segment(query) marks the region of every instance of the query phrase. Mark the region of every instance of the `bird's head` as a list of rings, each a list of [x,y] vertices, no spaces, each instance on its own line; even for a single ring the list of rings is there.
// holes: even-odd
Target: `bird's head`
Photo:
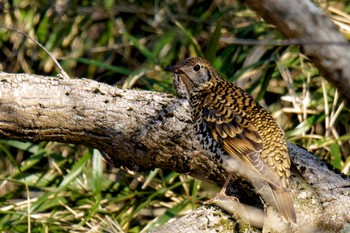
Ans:
[[[183,60],[177,65],[169,66],[165,68],[165,72],[166,71],[174,73],[174,81],[173,83],[176,90],[179,94],[189,94],[197,90],[210,81],[216,79],[220,79],[219,75],[216,71],[210,64],[209,62],[202,58],[198,57],[194,57],[192,58],[188,58]]]

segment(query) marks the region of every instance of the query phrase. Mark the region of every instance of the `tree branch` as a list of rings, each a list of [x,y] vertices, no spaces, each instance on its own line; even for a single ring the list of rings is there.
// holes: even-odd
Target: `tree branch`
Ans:
[[[268,22],[276,25],[277,29],[290,39],[299,39],[301,43],[310,41],[323,42],[323,44],[313,43],[306,43],[301,45],[303,52],[312,60],[328,81],[332,82],[339,90],[344,97],[350,100],[350,61],[349,44],[342,35],[337,27],[323,11],[315,5],[309,0],[295,0],[291,1],[279,0],[267,0],[263,1],[255,0],[246,0],[246,2],[251,8],[257,12]],[[324,43],[330,42],[329,45]]]
[[[190,119],[187,101],[167,94],[145,91],[123,90],[90,80],[82,79],[74,79],[70,80],[32,75],[0,73],[0,138],[34,141],[56,141],[81,144],[99,149],[109,154],[116,166],[122,165],[133,170],[141,170],[159,168],[171,169],[180,173],[185,173],[200,179],[209,181],[221,186],[227,174],[221,166],[209,160],[202,152],[199,144],[189,123]],[[330,171],[325,162],[320,161],[313,155],[294,145],[289,144],[290,154],[292,159],[304,176],[305,182],[294,176],[291,181],[291,188],[298,218],[298,226],[294,226],[292,230],[303,230],[307,228],[313,230],[333,231],[342,229],[350,219],[348,212],[350,208],[350,179]],[[247,182],[236,176],[233,182],[235,193],[241,202],[261,208],[261,203],[258,196],[252,190],[248,199],[246,190]],[[291,228],[283,222],[272,208],[268,206],[264,228],[276,229],[286,229]],[[267,201],[270,195],[266,190],[259,190],[259,194]],[[274,226],[266,225],[272,218]]]

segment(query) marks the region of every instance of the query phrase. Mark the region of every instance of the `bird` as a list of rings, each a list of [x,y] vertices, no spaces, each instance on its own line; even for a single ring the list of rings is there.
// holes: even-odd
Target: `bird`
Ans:
[[[266,181],[271,189],[277,208],[283,219],[292,223],[296,223],[297,219],[289,188],[289,182],[291,162],[283,132],[269,112],[264,108],[249,94],[237,85],[222,78],[206,59],[199,57],[192,57],[182,60],[176,65],[167,66],[164,70],[173,73],[173,84],[177,93],[183,97],[187,98],[190,104],[193,127],[204,150],[225,169],[232,174],[238,163],[250,171],[255,171],[261,179]],[[228,185],[228,180],[224,183]]]

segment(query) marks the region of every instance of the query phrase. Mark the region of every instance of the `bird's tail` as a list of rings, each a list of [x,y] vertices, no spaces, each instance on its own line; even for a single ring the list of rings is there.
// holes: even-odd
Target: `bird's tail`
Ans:
[[[295,223],[298,221],[297,220],[293,204],[289,191],[285,188],[276,188],[271,186],[272,191],[278,210],[284,219],[291,222]]]

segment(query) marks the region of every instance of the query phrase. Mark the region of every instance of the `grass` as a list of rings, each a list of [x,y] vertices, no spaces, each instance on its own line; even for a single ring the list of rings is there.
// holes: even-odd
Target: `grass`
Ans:
[[[265,40],[271,42],[285,39],[274,28],[261,21],[258,16],[238,1],[224,2],[196,1],[192,3],[180,1],[78,1],[68,2],[15,0],[3,2],[4,10],[0,21],[2,25],[20,30],[37,40],[57,58],[66,72],[72,77],[85,77],[125,88],[136,88],[173,93],[170,75],[163,72],[162,68],[189,56],[205,56],[226,79],[235,81],[255,96],[258,101],[268,108],[284,130],[289,141],[299,144],[327,161],[345,174],[350,174],[350,129],[348,121],[350,112],[343,102],[336,89],[323,78],[314,66],[299,50],[297,46],[261,45],[245,45],[229,42],[237,38]],[[102,232],[146,232],[167,221],[172,217],[184,214],[212,195],[216,188],[184,175],[158,169],[149,172],[139,173],[112,167],[104,162],[96,150],[82,146],[48,142],[36,143],[0,140],[0,230],[6,232]],[[55,75],[60,71],[46,53],[35,44],[18,33],[0,27],[0,71]],[[347,38],[350,30],[350,4],[340,1],[322,1],[322,6],[332,17]]]

